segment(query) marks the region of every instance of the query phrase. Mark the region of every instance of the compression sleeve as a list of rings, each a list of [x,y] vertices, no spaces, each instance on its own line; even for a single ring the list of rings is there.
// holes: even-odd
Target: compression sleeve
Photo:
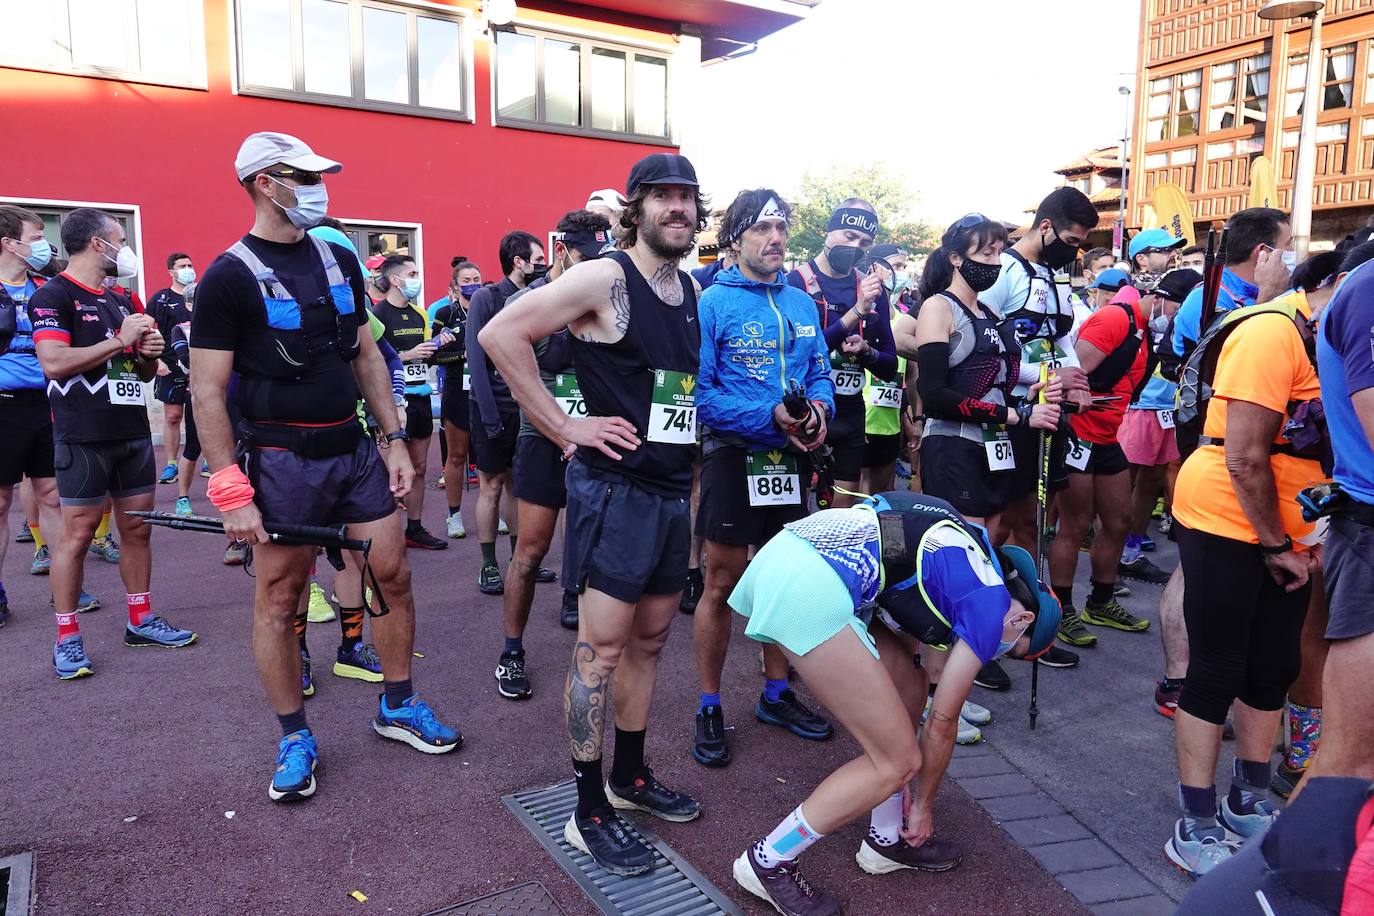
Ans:
[[[394,399],[398,401],[404,399],[406,387],[403,364],[398,353],[392,345],[384,338],[378,338],[375,343],[387,366],[389,372]]]
[[[933,342],[921,345],[917,351],[918,380],[917,385],[926,416],[960,422],[979,422],[1006,423],[1009,411],[1007,407],[972,398],[951,388],[948,381],[950,348],[948,342]]]
[[[885,381],[894,381],[898,375],[898,365],[895,342],[891,327],[891,306],[885,290],[881,295],[875,311],[864,323],[865,337],[870,345],[871,359],[866,367],[875,376]]]

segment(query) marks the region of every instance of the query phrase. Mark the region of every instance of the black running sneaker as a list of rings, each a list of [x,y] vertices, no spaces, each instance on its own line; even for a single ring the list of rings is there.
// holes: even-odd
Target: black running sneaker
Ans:
[[[525,652],[503,652],[495,671],[495,676],[499,694],[506,698],[519,700],[529,698],[532,693],[530,681],[525,671]]]
[[[729,763],[730,752],[726,737],[722,709],[718,706],[709,706],[698,711],[696,715],[695,740],[692,755],[695,760],[703,765],[711,767],[723,767]]]
[[[801,738],[818,741],[829,739],[833,733],[833,728],[826,720],[802,704],[791,689],[786,689],[779,695],[779,699],[774,702],[769,701],[765,695],[761,694],[755,710],[756,719],[765,723],[785,728]]]
[[[1089,631],[1077,610],[1071,606],[1065,606],[1058,626],[1057,635],[1059,640],[1078,648],[1082,648],[1095,646],[1097,642],[1097,636]]]
[[[444,550],[448,548],[447,542],[434,536],[422,526],[407,527],[405,537],[406,547],[411,548],[433,550]]]
[[[834,899],[812,886],[799,872],[796,860],[783,861],[770,868],[759,865],[751,849],[746,851],[734,863],[732,871],[736,882],[747,891],[767,902],[785,916],[839,916],[842,912],[840,904]]]
[[[504,593],[504,582],[498,566],[494,564],[484,564],[479,571],[478,583],[479,591],[487,595],[499,595]]]
[[[1048,651],[1039,658],[1039,663],[1052,668],[1073,668],[1079,664],[1080,658],[1078,654],[1057,645],[1052,644]]]
[[[1166,584],[1170,578],[1170,574],[1165,572],[1143,555],[1139,555],[1132,563],[1119,562],[1118,569],[1118,576],[1154,584]]]
[[[682,614],[693,615],[704,590],[704,584],[702,572],[699,568],[694,569],[689,568],[679,608]]]
[[[992,661],[982,666],[975,677],[974,683],[987,689],[999,691],[1007,691],[1011,689],[1011,679],[998,661]]]
[[[577,593],[565,591],[560,612],[560,625],[566,629],[576,630],[578,626],[578,597]]]
[[[543,584],[548,584],[557,581],[558,577],[552,570],[541,566],[537,570],[535,578],[536,583]]]
[[[618,788],[608,779],[605,786],[607,798],[615,809],[642,811],[671,822],[686,822],[696,819],[701,813],[700,803],[688,796],[665,787],[654,777],[651,769],[645,766],[632,780],[630,785]]]
[[[947,871],[957,866],[962,861],[962,851],[955,842],[932,837],[919,847],[909,845],[903,839],[890,846],[881,845],[866,835],[856,855],[856,861],[865,872],[875,875],[884,874],[904,868],[935,872]]]
[[[564,828],[564,838],[571,846],[592,857],[597,864],[612,875],[629,876],[642,874],[653,867],[655,853],[644,841],[631,832],[629,827],[610,806],[603,806],[584,818],[574,812]]]

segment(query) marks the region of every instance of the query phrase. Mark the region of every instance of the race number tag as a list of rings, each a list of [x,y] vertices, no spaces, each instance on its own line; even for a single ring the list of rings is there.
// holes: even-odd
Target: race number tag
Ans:
[[[580,390],[576,376],[572,374],[555,374],[554,398],[561,410],[569,417],[578,418],[584,418],[589,415],[585,400]]]
[[[1080,440],[1078,442],[1070,445],[1066,457],[1066,464],[1070,467],[1085,473],[1091,456],[1092,445],[1088,442]]]
[[[830,376],[836,390],[836,395],[857,396],[863,392],[865,371],[847,359],[843,360],[832,358]]]
[[[647,439],[652,442],[672,444],[693,444],[697,441],[695,396],[696,378],[694,374],[655,369],[648,424]]]
[[[107,363],[107,387],[110,402],[115,405],[130,406],[144,406],[145,401],[144,397],[143,384],[136,370],[134,359],[126,357],[119,357]]]
[[[753,507],[800,505],[800,483],[796,457],[777,450],[770,451],[750,452],[746,455],[746,475],[749,505]]]
[[[1015,458],[1009,433],[1005,427],[999,425],[995,427],[984,427],[982,434],[986,452],[989,470],[994,471],[1001,471],[1012,470],[1016,468]]]
[[[1163,409],[1156,411],[1156,413],[1161,430],[1171,430],[1175,428],[1175,413],[1173,409]]]
[[[1023,347],[1023,361],[1034,365],[1047,364],[1050,369],[1056,369],[1064,366],[1066,357],[1064,351],[1056,342],[1038,338],[1026,343]]]
[[[902,389],[899,381],[883,381],[871,376],[867,399],[870,406],[878,408],[900,409],[902,400]]]
[[[413,362],[403,363],[404,379],[407,385],[422,385],[428,383],[428,368],[427,363],[417,361]]]
[[[462,375],[462,391],[471,391],[471,375],[468,365],[464,363]]]

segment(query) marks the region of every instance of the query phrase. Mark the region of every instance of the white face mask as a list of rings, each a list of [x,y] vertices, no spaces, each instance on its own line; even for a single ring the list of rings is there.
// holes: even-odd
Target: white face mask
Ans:
[[[324,184],[289,186],[269,175],[270,180],[282,187],[292,189],[296,196],[296,206],[286,207],[274,201],[285,213],[292,224],[301,229],[308,229],[318,225],[327,214],[328,202],[328,195]]]
[[[1298,256],[1296,250],[1284,250],[1280,252],[1283,263],[1290,273],[1294,270],[1298,262]]]
[[[406,278],[401,287],[406,298],[412,300],[416,299],[420,295],[422,288],[422,280],[419,278]]]
[[[127,279],[136,276],[138,272],[139,262],[138,258],[134,251],[125,244],[118,249],[116,257],[111,258],[101,247],[101,255],[116,265],[116,276],[121,279]],[[113,244],[101,239],[102,246],[114,247]]]
[[[189,285],[195,281],[197,275],[193,267],[187,267],[176,270],[175,278],[178,283],[184,286]]]
[[[1027,623],[1027,626],[1022,628],[1012,640],[1008,641],[999,641],[999,643],[995,657],[999,658],[1003,656],[1013,648],[1015,644],[1025,633],[1029,626]]]

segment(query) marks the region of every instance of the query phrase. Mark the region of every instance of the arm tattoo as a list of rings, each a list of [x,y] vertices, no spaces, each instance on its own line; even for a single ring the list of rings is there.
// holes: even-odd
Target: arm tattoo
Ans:
[[[617,334],[622,337],[627,333],[630,321],[631,307],[626,281],[622,278],[614,281],[610,294],[610,300],[614,314],[614,323]]]
[[[670,261],[663,264],[648,281],[651,287],[663,302],[671,306],[678,306],[683,303],[684,297],[681,281],[678,277],[677,262]]]
[[[594,760],[601,756],[605,719],[606,697],[610,682],[610,678],[605,678],[595,669],[596,651],[589,643],[580,642],[576,645],[565,688],[564,706],[571,751],[574,760],[585,761]]]

